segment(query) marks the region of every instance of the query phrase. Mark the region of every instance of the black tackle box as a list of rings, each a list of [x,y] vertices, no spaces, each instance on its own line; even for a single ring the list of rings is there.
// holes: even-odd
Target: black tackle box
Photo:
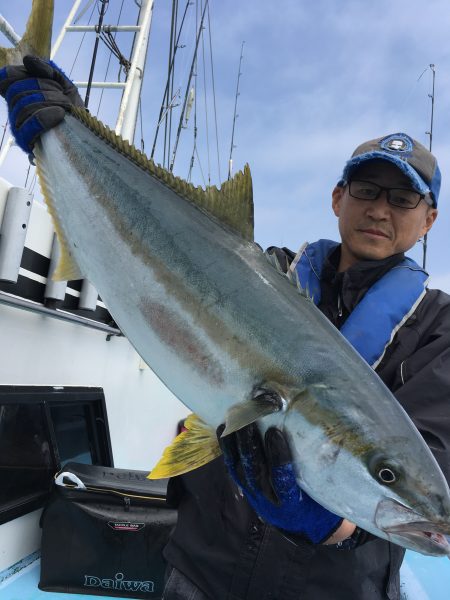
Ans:
[[[136,598],[161,598],[166,567],[162,551],[176,522],[176,511],[168,507],[166,501],[167,480],[150,481],[146,478],[147,472],[88,465],[77,463],[68,463],[56,477],[52,492],[41,518],[42,536],[40,589],[47,591]]]

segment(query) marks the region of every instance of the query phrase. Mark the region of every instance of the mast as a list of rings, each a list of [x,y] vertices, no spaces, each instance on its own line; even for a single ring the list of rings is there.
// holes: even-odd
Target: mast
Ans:
[[[431,98],[431,111],[430,126],[430,130],[425,133],[429,136],[429,151],[432,152],[433,132],[434,113],[435,91],[435,64],[429,64],[430,68],[432,72],[432,93],[427,95]],[[427,247],[428,235],[425,233],[423,241],[423,268],[425,271],[426,265]]]
[[[135,130],[139,107],[139,103],[144,74],[153,8],[154,0],[141,0],[141,5],[138,23],[139,30],[136,36],[131,60],[131,64],[122,98],[115,130],[116,133],[133,143]]]

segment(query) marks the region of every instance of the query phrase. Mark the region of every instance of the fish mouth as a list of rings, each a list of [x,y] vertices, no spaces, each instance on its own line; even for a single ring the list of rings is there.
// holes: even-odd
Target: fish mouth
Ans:
[[[381,501],[378,506],[375,517],[375,525],[382,531],[395,543],[399,543],[408,548],[427,554],[437,556],[450,556],[450,521],[438,523],[429,520],[421,514],[395,500],[390,499]]]

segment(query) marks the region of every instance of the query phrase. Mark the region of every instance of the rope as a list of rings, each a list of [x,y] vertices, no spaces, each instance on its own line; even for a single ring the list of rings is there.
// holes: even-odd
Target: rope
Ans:
[[[109,31],[102,31],[100,34],[100,39],[107,47],[114,56],[118,59],[119,63],[124,69],[126,75],[127,75],[131,66],[130,60],[126,59],[122,53],[115,39],[115,35],[114,35]]]

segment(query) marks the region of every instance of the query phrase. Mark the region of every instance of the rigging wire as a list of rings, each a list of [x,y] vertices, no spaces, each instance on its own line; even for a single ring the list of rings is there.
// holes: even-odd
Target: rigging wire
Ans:
[[[432,72],[432,92],[428,95],[431,100],[431,109],[430,126],[430,130],[425,133],[429,136],[429,151],[432,152],[433,132],[434,113],[435,93],[435,65],[430,63],[429,67]],[[423,239],[423,269],[425,270],[426,266],[426,262],[428,245],[428,235],[426,232]]]
[[[104,80],[106,83],[108,76],[111,62],[113,54],[110,50]],[[97,115],[98,117],[100,110],[103,99],[105,89],[101,89],[100,95],[96,113],[96,117]],[[117,26],[118,26],[120,22],[124,4],[124,1],[126,0],[122,0],[122,1],[117,20]],[[115,33],[114,38],[116,37],[117,33]],[[119,72],[119,77],[120,75],[120,70]]]
[[[29,164],[27,170],[24,186],[25,189],[27,186],[29,176],[31,167],[31,164]]]
[[[210,156],[209,137],[208,114],[207,91],[206,66],[205,56],[204,39],[204,26],[202,29],[202,65],[203,75],[204,93],[205,115],[205,127],[206,141],[207,155],[208,177],[208,185],[210,185],[211,174],[210,163]]]
[[[197,60],[195,64],[194,79],[194,120],[193,143],[193,147],[192,152],[187,179],[188,182],[191,182],[192,172],[194,166],[196,149],[197,149],[197,135],[198,131],[197,124]],[[198,0],[196,2],[196,14],[195,29],[197,32],[198,22]]]
[[[185,113],[186,105],[188,100],[190,87],[196,61],[198,48],[207,6],[209,0],[206,0],[202,15],[200,24],[198,30],[194,54],[185,93],[184,98],[183,106],[181,112],[176,136],[175,143],[172,155],[171,163],[169,169],[172,173],[173,169],[176,156],[183,122],[183,118]]]
[[[96,0],[88,0],[88,1],[84,7],[78,13],[74,18],[73,23],[75,24],[80,21],[80,20],[94,2]],[[93,9],[94,11],[95,9],[95,4]],[[92,17],[92,12],[91,15]]]
[[[199,167],[203,182],[203,183],[206,188],[206,183],[202,167],[199,154],[198,155],[198,150],[196,146],[195,151]]]
[[[8,122],[9,122],[8,118],[7,118],[4,125],[3,126],[3,132],[0,144],[0,151],[3,145],[6,133],[8,126]]]
[[[170,80],[170,86],[166,93],[163,102],[167,103],[167,108],[164,114],[166,115],[170,110],[169,119],[171,122],[171,106],[174,101],[173,87],[174,85],[174,69],[172,69],[172,57],[174,57],[176,49],[174,40],[177,27],[178,4],[178,0],[172,0],[171,29],[169,47],[169,55],[167,79]],[[170,139],[169,124],[167,119],[165,119],[164,128],[163,162],[163,166],[166,167],[166,155],[167,157],[167,163],[169,162],[170,150]],[[169,98],[173,99],[169,102]]]
[[[231,177],[232,169],[232,157],[233,151],[236,146],[234,144],[234,140],[235,128],[236,120],[238,116],[237,111],[237,106],[238,96],[240,95],[239,90],[240,78],[242,74],[241,69],[242,62],[243,56],[243,50],[245,42],[243,40],[241,47],[241,51],[239,63],[237,82],[236,88],[233,121],[232,130],[229,159],[228,164],[228,181]]]
[[[158,119],[158,123],[155,134],[151,153],[150,158],[154,157],[155,150],[160,127],[160,125],[162,122],[162,116],[165,109],[165,104],[169,89],[170,83],[170,78],[168,77],[165,88],[161,105]],[[188,8],[191,4],[191,0],[187,0],[183,16],[176,41],[175,47],[171,62],[169,72],[174,68],[174,64],[176,52],[179,46],[178,44],[183,27],[186,15]]]
[[[82,36],[81,40],[76,53],[71,67],[69,73],[69,77],[72,77],[72,73],[76,63],[83,44],[86,36],[86,33],[88,32],[84,32]],[[90,24],[96,7],[94,4],[88,21],[88,25]]]
[[[99,2],[101,4],[101,8],[99,12],[99,18],[98,23],[96,27],[96,38],[92,58],[90,70],[84,103],[86,108],[88,108],[93,77],[94,71],[97,55],[100,38],[100,34],[103,21],[109,2],[109,0],[98,0],[97,7]]]
[[[211,73],[213,100],[214,116],[215,126],[216,144],[217,160],[219,183],[222,181],[221,175],[220,162],[219,143],[218,126],[217,119],[216,98],[215,87],[214,66],[213,62],[212,39],[211,29],[210,12],[208,5],[207,15],[208,13],[208,20],[209,42],[210,53]]]
[[[142,153],[144,153],[145,152],[144,147],[145,145],[144,140],[143,127],[142,110],[142,106],[141,97],[139,97],[138,111],[140,124],[140,144]]]

